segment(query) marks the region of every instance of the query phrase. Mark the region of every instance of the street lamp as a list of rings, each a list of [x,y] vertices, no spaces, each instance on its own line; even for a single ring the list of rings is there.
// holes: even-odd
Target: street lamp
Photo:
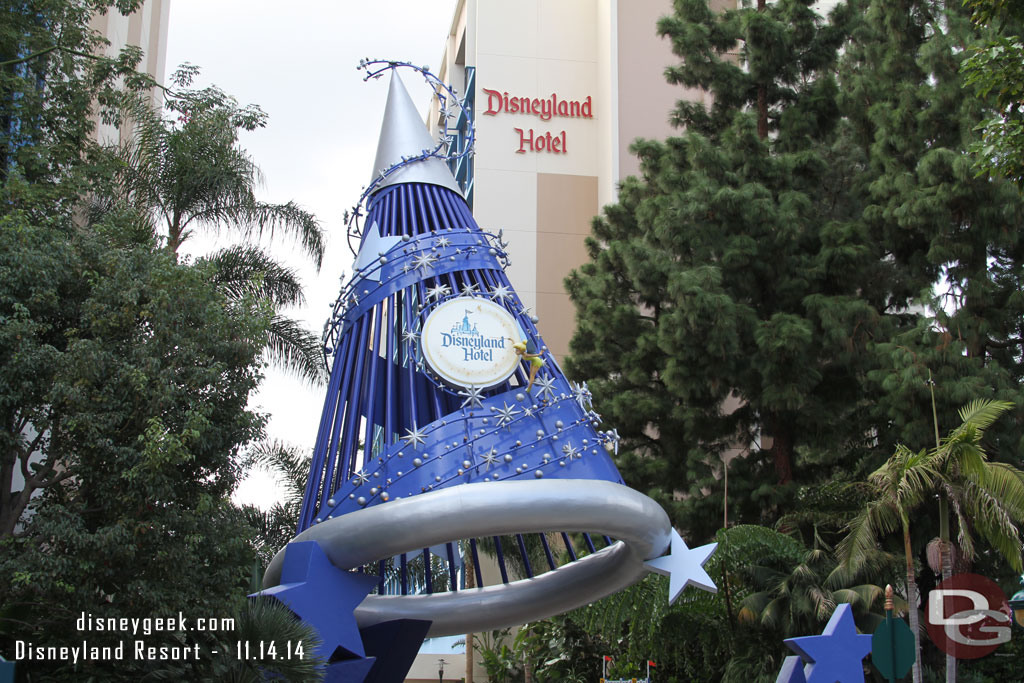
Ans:
[[[442,658],[438,659],[439,663],[438,679],[439,683],[443,683],[444,670],[445,660]]]
[[[1008,603],[1010,608],[1013,612],[1014,619],[1020,626],[1024,627],[1024,588],[1021,589],[1009,599]],[[1022,586],[1024,586],[1024,575],[1022,575],[1019,580]]]

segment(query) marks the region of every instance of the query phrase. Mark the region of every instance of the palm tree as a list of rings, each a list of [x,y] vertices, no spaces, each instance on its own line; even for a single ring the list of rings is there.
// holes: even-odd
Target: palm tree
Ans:
[[[247,521],[256,531],[256,550],[263,567],[267,567],[275,554],[295,536],[301,504],[309,474],[310,458],[297,448],[275,441],[257,443],[250,454],[255,465],[263,467],[276,475],[278,482],[284,487],[284,498],[265,511],[251,505],[244,505],[241,509]],[[260,590],[258,585],[253,590]]]
[[[259,168],[238,144],[239,129],[252,130],[265,124],[265,114],[255,106],[242,107],[215,87],[197,91],[186,91],[170,96],[164,107],[179,115],[176,121],[168,120],[141,101],[127,104],[133,135],[116,149],[118,163],[116,188],[99,208],[106,211],[114,206],[132,208],[145,219],[153,233],[164,236],[167,249],[177,256],[182,246],[198,231],[232,231],[245,239],[272,238],[280,232],[296,239],[318,270],[325,250],[323,231],[316,217],[290,202],[281,205],[257,200],[254,189],[263,181]],[[214,279],[233,297],[251,296],[269,305],[273,313],[269,326],[266,350],[271,361],[315,383],[326,378],[319,338],[279,312],[283,307],[304,304],[302,288],[294,271],[283,266],[260,247],[248,243],[224,248],[198,260],[211,266]],[[177,86],[187,87],[196,71],[185,68],[176,72],[172,79]]]
[[[900,443],[887,462],[869,475],[868,480],[875,488],[875,496],[847,526],[847,534],[837,546],[837,556],[846,571],[856,571],[871,557],[876,554],[878,539],[889,535],[898,529],[902,530],[906,568],[907,610],[911,629],[914,635],[916,656],[913,671],[913,683],[921,683],[922,677],[920,662],[920,631],[917,606],[919,601],[909,522],[911,512],[929,496],[940,475],[935,466],[934,458],[924,450],[914,452]]]
[[[990,461],[981,444],[985,430],[1000,416],[1014,406],[1009,402],[978,399],[962,407],[959,412],[961,424],[940,441],[936,422],[936,447],[933,456],[939,475],[937,479],[939,502],[941,574],[944,580],[950,578],[952,571],[950,540],[950,510],[956,522],[958,546],[965,557],[971,559],[976,555],[972,531],[977,532],[1006,559],[1017,574],[1022,572],[1022,562],[1018,526],[1024,518],[1024,473],[1008,464]],[[947,682],[952,683],[956,681],[956,659],[951,655],[946,655]]]

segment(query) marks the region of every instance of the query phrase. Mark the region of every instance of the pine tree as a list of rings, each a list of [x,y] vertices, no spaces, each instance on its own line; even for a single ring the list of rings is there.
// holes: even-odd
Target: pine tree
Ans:
[[[617,425],[628,447],[620,465],[628,481],[675,510],[675,523],[707,535],[721,520],[721,457],[731,451],[750,449],[750,457],[733,462],[731,515],[756,519],[784,499],[788,483],[812,481],[851,466],[850,456],[867,448],[865,425],[871,408],[862,378],[872,366],[871,342],[900,326],[902,269],[884,255],[865,228],[854,180],[866,162],[866,153],[849,142],[852,133],[839,115],[836,73],[839,52],[856,16],[842,5],[824,22],[805,1],[789,0],[714,15],[703,0],[685,0],[658,26],[683,62],[666,70],[670,82],[707,89],[713,104],[681,103],[672,116],[686,132],[664,142],[638,141],[633,148],[642,160],[642,177],[625,180],[618,200],[596,222],[588,247],[592,261],[572,274],[566,283],[578,308],[578,330],[571,345],[570,372],[591,382],[600,409]]]

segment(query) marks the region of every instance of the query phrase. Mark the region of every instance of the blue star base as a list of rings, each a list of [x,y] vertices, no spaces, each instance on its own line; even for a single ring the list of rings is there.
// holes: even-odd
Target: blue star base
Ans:
[[[806,666],[803,672],[807,683],[865,683],[862,660],[871,650],[872,636],[857,633],[850,604],[843,603],[838,605],[821,635],[790,638],[784,641],[789,648],[799,654]]]
[[[363,683],[402,683],[412,666],[432,622],[421,620],[402,619],[385,622],[368,627],[360,631],[367,656],[377,660]]]
[[[363,644],[354,616],[354,611],[376,584],[378,578],[342,570],[334,566],[316,541],[306,541],[288,544],[284,558],[280,584],[254,595],[272,597],[282,603],[301,619],[316,629],[322,641],[315,651],[316,655],[328,662],[365,656]]]
[[[326,669],[324,683],[365,683],[370,672],[375,663],[375,659],[371,657],[345,660],[332,663]]]

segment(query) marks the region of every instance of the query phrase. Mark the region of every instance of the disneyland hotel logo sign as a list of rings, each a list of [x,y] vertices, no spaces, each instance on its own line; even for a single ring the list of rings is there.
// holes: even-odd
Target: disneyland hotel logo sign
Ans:
[[[469,317],[470,311],[466,311],[462,321],[453,325],[450,332],[440,332],[441,348],[457,347],[463,352],[463,362],[474,361],[494,361],[494,349],[505,349],[507,339],[503,337],[486,337],[478,329],[478,323],[470,324]]]
[[[534,98],[511,96],[507,93],[485,88],[481,90],[487,95],[487,109],[482,113],[493,116],[503,113],[533,115],[538,117],[543,121],[549,121],[555,118],[593,118],[592,107],[592,98],[588,95],[583,101],[562,99],[554,92],[550,97]],[[513,128],[519,137],[519,146],[515,153],[525,154],[527,151],[560,154],[568,153],[565,129],[555,134],[549,131],[535,131],[532,127],[525,131],[521,128]]]
[[[513,373],[518,364],[519,358],[512,347],[512,339],[521,339],[522,333],[513,316],[501,306],[489,300],[473,297],[459,297],[437,306],[424,321],[421,335],[423,356],[432,370],[447,382],[464,387],[474,386],[485,388],[502,382]]]

